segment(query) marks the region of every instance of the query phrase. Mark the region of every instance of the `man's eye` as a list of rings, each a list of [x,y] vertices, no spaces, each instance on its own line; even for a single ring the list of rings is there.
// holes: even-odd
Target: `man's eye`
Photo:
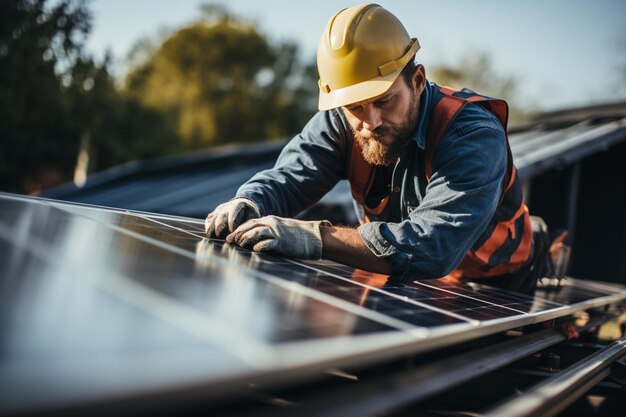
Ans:
[[[376,104],[380,106],[380,105],[384,105],[390,103],[393,98],[394,97],[388,97],[376,101]]]

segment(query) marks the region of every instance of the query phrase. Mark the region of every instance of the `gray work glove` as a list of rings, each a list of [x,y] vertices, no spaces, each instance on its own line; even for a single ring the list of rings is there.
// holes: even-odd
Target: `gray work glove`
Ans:
[[[224,238],[242,224],[248,220],[260,217],[260,212],[255,203],[250,200],[243,198],[236,198],[216,207],[213,212],[209,213],[205,221],[205,232],[210,237]]]
[[[234,232],[227,236],[226,241],[230,243],[234,243],[257,252],[268,252],[298,259],[320,259],[322,254],[322,242],[320,231],[320,225],[331,226],[329,221],[305,221],[274,216],[267,216],[257,219],[253,219],[238,227]]]

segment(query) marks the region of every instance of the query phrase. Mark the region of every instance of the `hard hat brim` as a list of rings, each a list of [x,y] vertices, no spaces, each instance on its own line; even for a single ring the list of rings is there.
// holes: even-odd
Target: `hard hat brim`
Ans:
[[[327,93],[320,90],[318,104],[318,110],[323,111],[344,106],[370,99],[383,94],[390,88],[404,68],[401,68],[385,76],[380,76],[374,79],[363,82],[339,89],[331,91]]]

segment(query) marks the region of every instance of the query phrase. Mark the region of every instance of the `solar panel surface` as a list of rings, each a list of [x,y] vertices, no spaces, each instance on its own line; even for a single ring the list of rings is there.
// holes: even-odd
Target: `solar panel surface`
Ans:
[[[168,393],[201,387],[205,396],[223,395],[252,379],[294,380],[333,366],[357,366],[404,353],[424,351],[503,330],[565,315],[590,307],[614,303],[626,298],[624,288],[613,285],[569,279],[561,290],[541,289],[535,298],[480,285],[436,280],[397,284],[384,277],[326,261],[302,262],[256,253],[203,237],[203,221],[0,194],[0,333],[0,413],[60,407],[150,396],[166,397]]]

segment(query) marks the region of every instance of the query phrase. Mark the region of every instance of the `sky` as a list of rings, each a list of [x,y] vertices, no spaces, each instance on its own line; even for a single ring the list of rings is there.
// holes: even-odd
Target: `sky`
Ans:
[[[552,110],[626,99],[626,0],[533,0],[516,2],[504,0],[389,0],[380,0],[379,4],[391,11],[402,21],[411,36],[418,38],[422,47],[416,59],[426,67],[444,63],[452,64],[464,57],[483,52],[489,54],[498,75],[515,75],[520,84],[520,104],[544,110]],[[123,75],[125,58],[135,42],[143,37],[154,37],[165,31],[182,27],[200,16],[199,6],[210,1],[186,0],[92,0],[91,7],[94,17],[93,29],[87,43],[88,51],[101,58],[108,49],[113,55],[117,75]],[[265,0],[228,0],[226,4],[231,12],[257,23],[261,31],[274,41],[292,40],[299,44],[303,58],[313,59],[319,38],[329,18],[338,10],[358,4],[326,0],[303,1]]]

